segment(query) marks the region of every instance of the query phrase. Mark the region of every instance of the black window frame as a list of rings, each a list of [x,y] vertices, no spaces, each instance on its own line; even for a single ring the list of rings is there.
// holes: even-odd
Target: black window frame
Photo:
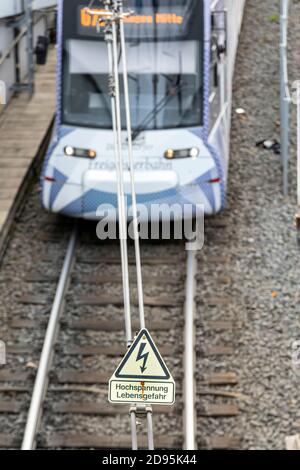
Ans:
[[[62,60],[61,67],[62,72],[61,76],[60,99],[60,108],[61,124],[67,126],[86,128],[101,130],[111,130],[113,127],[96,126],[96,125],[72,122],[66,121],[64,117],[64,109],[65,95],[64,91],[65,87],[65,74],[64,70],[67,63],[66,41],[69,39],[75,39],[91,41],[95,42],[95,36],[85,35],[79,34],[78,29],[78,23],[79,19],[77,13],[80,7],[88,6],[91,0],[63,0],[62,15],[63,15],[62,22],[63,22],[61,43],[62,51],[61,56]],[[204,4],[204,0],[195,0],[201,4],[201,14],[202,24],[199,24],[200,33],[199,34],[199,44],[202,50],[199,49],[200,56],[199,63],[199,67],[202,72],[202,92],[201,90],[202,99],[201,110],[199,118],[199,122],[194,125],[186,125],[153,129],[145,129],[148,131],[159,131],[179,129],[184,129],[194,127],[204,127],[204,110],[205,102],[204,84],[205,66],[205,42],[204,37],[205,33]],[[149,3],[153,0],[143,0],[143,3]],[[126,0],[124,3],[126,9]],[[201,32],[203,40],[201,41]],[[77,14],[73,14],[75,10]]]

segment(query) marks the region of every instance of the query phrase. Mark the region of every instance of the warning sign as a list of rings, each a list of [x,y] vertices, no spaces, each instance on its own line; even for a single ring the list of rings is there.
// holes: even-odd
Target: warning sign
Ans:
[[[109,386],[109,401],[115,403],[141,403],[171,405],[175,402],[175,388],[174,383],[166,382],[167,383],[159,382],[161,383],[153,382],[135,382],[111,380]]]
[[[144,328],[139,333],[135,340],[111,378],[109,384],[109,401],[115,403],[136,403],[159,404],[172,405],[175,401],[175,383],[154,342],[149,332]]]
[[[170,378],[170,374],[163,360],[148,331],[144,329],[140,331],[136,339],[120,364],[115,373],[116,378],[125,378],[147,380],[167,380]]]

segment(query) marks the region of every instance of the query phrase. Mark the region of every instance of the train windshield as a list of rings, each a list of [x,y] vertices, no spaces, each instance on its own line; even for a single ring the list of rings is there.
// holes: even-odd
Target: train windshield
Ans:
[[[202,125],[203,103],[203,2],[198,0],[142,0],[128,0],[124,5],[134,12],[126,21],[125,28],[130,99],[133,130],[137,133],[141,130],[148,130],[198,126]],[[102,33],[97,31],[94,18],[87,14],[82,0],[77,5],[77,23],[73,18],[72,25],[68,24],[70,17],[65,15],[63,63],[63,122],[71,125],[93,127],[108,129],[112,128],[111,105],[108,90],[108,58],[107,47]],[[125,124],[125,111],[123,91],[121,84],[121,110]],[[120,82],[122,85],[122,68],[120,59]]]

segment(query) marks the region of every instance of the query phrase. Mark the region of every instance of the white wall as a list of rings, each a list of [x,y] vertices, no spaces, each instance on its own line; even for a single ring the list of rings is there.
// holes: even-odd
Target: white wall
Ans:
[[[50,7],[58,5],[57,4],[57,0],[33,0],[33,9],[37,9]]]
[[[0,0],[0,19],[3,18],[16,15],[21,13],[22,11],[22,7],[23,3],[22,0]],[[57,0],[33,0],[32,4],[33,10],[38,9],[51,7],[57,5]]]
[[[22,4],[21,0],[1,0],[0,5],[0,18],[11,16],[18,14],[22,11]]]
[[[15,74],[15,53],[13,51],[0,67],[0,80],[4,82],[6,86],[7,102],[9,100],[12,94],[10,87],[14,84],[16,79]],[[37,11],[34,14],[34,45],[35,47],[38,35],[45,35],[48,27],[53,23],[54,17],[53,13],[46,15]],[[5,19],[0,17],[0,58],[9,48],[14,38],[13,33],[13,28],[7,28]],[[26,36],[19,42],[20,73],[20,77],[21,81],[26,81],[27,69]],[[36,8],[52,6],[57,2],[53,0],[35,0]],[[2,1],[4,6],[5,0],[0,0],[0,15],[4,13],[12,12],[12,10],[2,8]],[[15,0],[9,0],[5,6],[9,5],[13,6]]]
[[[14,84],[15,80],[14,54],[11,54],[5,61],[1,67],[0,65],[0,80],[5,82],[6,88],[7,100],[9,100],[11,93],[8,89]],[[8,48],[10,44],[13,40],[13,30],[3,27],[0,21],[0,53],[4,53]]]

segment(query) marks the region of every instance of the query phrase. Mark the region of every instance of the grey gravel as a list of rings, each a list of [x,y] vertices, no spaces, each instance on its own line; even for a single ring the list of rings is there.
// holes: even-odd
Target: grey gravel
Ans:
[[[272,138],[280,140],[279,117],[279,61],[278,56],[279,24],[271,20],[271,16],[279,12],[279,0],[252,0],[247,3],[236,68],[233,110],[242,106],[246,111],[246,118],[233,113],[232,140],[227,209],[222,217],[227,226],[207,244],[199,257],[201,274],[208,281],[198,285],[198,291],[203,296],[215,293],[214,278],[209,259],[212,255],[231,256],[231,263],[222,267],[233,282],[223,291],[232,298],[230,305],[217,309],[198,308],[198,317],[204,320],[221,319],[234,321],[234,330],[215,337],[222,344],[227,341],[235,347],[234,355],[220,361],[204,359],[197,365],[200,371],[235,371],[238,376],[238,386],[234,389],[249,397],[247,401],[239,401],[241,411],[238,417],[198,421],[198,431],[203,437],[223,433],[243,437],[243,449],[285,449],[285,436],[298,433],[300,428],[299,397],[300,368],[293,368],[291,357],[293,342],[300,339],[299,316],[299,254],[293,220],[296,209],[295,106],[292,115],[292,140],[290,174],[290,195],[284,199],[281,189],[282,173],[278,155],[255,147],[257,140]],[[290,82],[300,78],[299,61],[300,32],[299,27],[300,2],[291,2],[290,37]],[[205,335],[199,337],[199,343],[208,341]],[[211,232],[208,220],[207,231]]]
[[[292,110],[291,187],[289,197],[283,198],[281,191],[281,167],[278,156],[268,151],[255,148],[255,142],[262,139],[279,138],[279,62],[278,58],[279,26],[273,16],[279,12],[279,0],[248,0],[239,49],[234,87],[234,109],[241,107],[247,112],[243,116],[233,113],[232,141],[227,210],[216,219],[223,219],[227,227],[217,230],[210,219],[206,224],[206,244],[199,256],[199,279],[197,290],[203,301],[197,308],[197,347],[204,352],[209,346],[232,345],[235,351],[232,356],[207,357],[200,352],[197,356],[197,378],[210,372],[237,372],[238,384],[235,388],[229,386],[221,388],[241,393],[239,416],[230,418],[198,418],[198,436],[201,443],[208,437],[225,434],[242,437],[242,449],[283,449],[285,436],[300,432],[299,369],[292,367],[291,355],[293,342],[300,339],[298,312],[299,253],[293,221],[296,206],[295,137],[296,109]],[[9,356],[9,366],[18,371],[28,370],[28,361],[37,363],[44,330],[11,330],[8,323],[15,318],[32,319],[46,319],[49,314],[49,306],[21,306],[18,300],[23,293],[36,292],[53,297],[56,284],[28,284],[24,282],[24,273],[35,269],[44,274],[58,274],[71,226],[66,220],[44,212],[39,205],[37,187],[34,187],[15,226],[0,272],[1,297],[0,312],[0,336],[13,345],[19,342],[37,346],[28,354]],[[43,435],[60,431],[114,434],[118,432],[129,433],[129,420],[123,416],[102,420],[97,417],[51,415],[46,412],[43,421]],[[85,291],[86,287],[72,284],[65,319],[94,318],[122,318],[119,308],[80,308],[72,303],[72,297]],[[300,78],[299,61],[300,32],[299,27],[300,2],[293,1],[290,25],[290,82]],[[59,344],[108,344],[112,341],[123,341],[122,333],[105,333],[90,331],[83,334],[63,329],[59,337]],[[115,360],[109,359],[104,365],[100,358],[78,358],[55,355],[55,368],[114,370]],[[170,332],[160,335],[159,343],[168,342],[176,348],[176,355],[168,364],[181,388],[181,363],[182,333],[180,324]],[[156,415],[154,419],[156,434],[181,435],[181,415],[175,414],[170,417]],[[26,406],[18,416],[0,416],[0,428],[21,436],[26,417]],[[106,388],[101,386],[99,395],[60,391],[59,400],[79,400],[106,402]],[[147,309],[147,318],[168,319],[172,316],[180,319],[181,309]],[[47,232],[54,222],[61,237],[58,243],[46,243],[39,240],[39,233]],[[233,329],[215,332],[204,326],[211,320],[227,320],[233,322]],[[230,304],[219,307],[206,307],[205,300],[216,295],[230,297]],[[102,266],[75,265],[75,274],[102,274]],[[201,406],[210,403],[234,403],[226,399],[201,396],[198,401]],[[210,263],[211,256],[230,256],[229,264]],[[57,401],[57,392],[49,391],[47,398],[49,406]],[[181,247],[174,242],[167,247],[169,253],[180,253]],[[94,228],[90,225],[84,229],[90,242],[94,240]],[[165,290],[159,286],[150,288],[147,294],[158,295]],[[166,267],[157,274],[172,275],[174,268]],[[146,244],[143,248],[145,254],[152,255],[154,247]],[[182,293],[182,285],[175,289],[168,287],[166,293]],[[53,257],[61,262],[41,261],[41,255]],[[17,399],[15,394],[0,395],[2,400]],[[154,246],[158,254],[165,254],[166,247]],[[113,285],[107,285],[107,292],[121,292]],[[96,247],[86,245],[87,255],[91,255]],[[145,266],[145,272],[152,275],[155,269]],[[30,393],[22,394],[24,403],[29,400]],[[117,273],[117,267],[111,266],[110,273]],[[225,276],[230,280],[225,283],[219,280]],[[108,251],[117,249],[109,246]]]

